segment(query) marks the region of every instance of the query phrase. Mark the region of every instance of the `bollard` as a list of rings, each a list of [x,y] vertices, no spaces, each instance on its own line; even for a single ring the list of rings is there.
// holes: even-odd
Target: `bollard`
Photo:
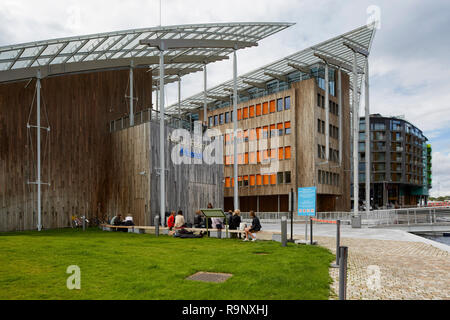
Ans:
[[[311,216],[310,219],[310,243],[311,245],[315,244],[313,242],[313,221]]]
[[[160,218],[158,214],[157,217],[156,215],[154,220],[155,224],[155,234],[158,238],[159,234]]]
[[[86,219],[84,215],[82,218],[82,225],[83,231],[85,231],[86,225],[85,223]]]
[[[340,220],[337,220],[336,223],[337,227],[336,240],[336,265],[339,266],[340,252],[339,247],[340,249]]]
[[[283,247],[286,247],[287,245],[287,219],[284,215],[281,219],[281,242]]]
[[[346,300],[347,282],[347,265],[348,251],[348,247],[343,246],[339,248],[340,253],[339,254],[339,260],[340,258],[339,265],[339,300]]]

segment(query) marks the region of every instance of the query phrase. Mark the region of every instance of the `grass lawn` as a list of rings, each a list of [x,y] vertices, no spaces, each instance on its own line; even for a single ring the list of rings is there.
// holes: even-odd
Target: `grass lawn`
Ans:
[[[327,270],[333,257],[329,250],[319,247],[293,245],[283,248],[280,243],[269,241],[245,242],[235,239],[182,239],[165,236],[156,237],[148,234],[132,234],[121,232],[104,232],[94,228],[85,232],[80,230],[64,229],[39,232],[0,233],[0,299],[177,299],[208,300],[219,299],[242,300],[259,299],[276,300],[329,299],[331,279]],[[184,279],[199,271],[232,273],[233,277],[222,283],[206,283]],[[70,275],[65,272],[70,265],[78,265],[81,270],[81,290],[69,290],[66,286],[67,279]],[[256,253],[268,253],[263,256]]]

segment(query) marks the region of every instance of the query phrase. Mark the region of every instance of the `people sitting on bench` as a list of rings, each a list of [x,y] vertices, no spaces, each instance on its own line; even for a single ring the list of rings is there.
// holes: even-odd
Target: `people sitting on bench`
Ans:
[[[231,230],[237,230],[239,227],[241,222],[240,211],[239,209],[236,209],[233,214],[230,221],[229,228]],[[235,237],[238,235],[233,233],[233,237]],[[241,235],[239,232],[239,237],[240,239]]]
[[[174,225],[175,229],[180,229],[185,227],[185,221],[182,210],[179,210],[177,215],[175,219],[175,223]]]
[[[175,224],[175,211],[172,211],[168,219],[167,224],[170,231],[172,230]]]
[[[249,241],[249,237],[250,237],[252,241],[256,241],[256,232],[260,231],[261,229],[261,225],[259,219],[260,218],[257,218],[254,212],[255,211],[250,211],[250,216],[252,219],[252,224],[251,226],[244,229],[246,237],[245,237],[244,241]]]
[[[211,218],[212,223],[212,227],[218,229],[223,229],[223,220],[221,218],[217,217],[212,217],[214,218]]]
[[[205,222],[203,220],[202,214],[200,210],[198,210],[194,218],[194,227],[197,228],[205,228]]]

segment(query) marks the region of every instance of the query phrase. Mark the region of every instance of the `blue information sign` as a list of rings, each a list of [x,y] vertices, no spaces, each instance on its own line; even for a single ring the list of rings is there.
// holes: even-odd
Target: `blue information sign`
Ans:
[[[315,216],[316,214],[316,191],[317,191],[316,187],[307,187],[305,188],[298,188],[298,215],[301,216]]]

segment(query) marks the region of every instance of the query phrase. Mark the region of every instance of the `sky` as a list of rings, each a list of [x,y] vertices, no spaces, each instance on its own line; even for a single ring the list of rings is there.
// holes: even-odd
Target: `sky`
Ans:
[[[242,50],[238,53],[238,74],[246,73],[293,53],[366,24],[376,13],[380,22],[373,44],[370,59],[370,103],[371,113],[379,113],[386,116],[401,115],[424,132],[433,148],[433,185],[431,196],[450,195],[450,40],[450,0],[389,0],[385,1],[345,0],[338,1],[324,0],[228,0],[224,1],[202,0],[161,0],[152,0],[118,1],[114,0],[66,1],[38,1],[2,0],[0,4],[0,46],[63,37],[163,25],[227,22],[293,22],[295,25],[260,42],[258,47]],[[208,87],[212,87],[232,78],[232,58],[228,61],[220,62],[208,66]],[[182,98],[186,98],[203,90],[203,74],[197,73],[183,78]],[[173,104],[176,99],[176,85],[167,85],[167,104]],[[364,103],[359,114],[363,114]]]

